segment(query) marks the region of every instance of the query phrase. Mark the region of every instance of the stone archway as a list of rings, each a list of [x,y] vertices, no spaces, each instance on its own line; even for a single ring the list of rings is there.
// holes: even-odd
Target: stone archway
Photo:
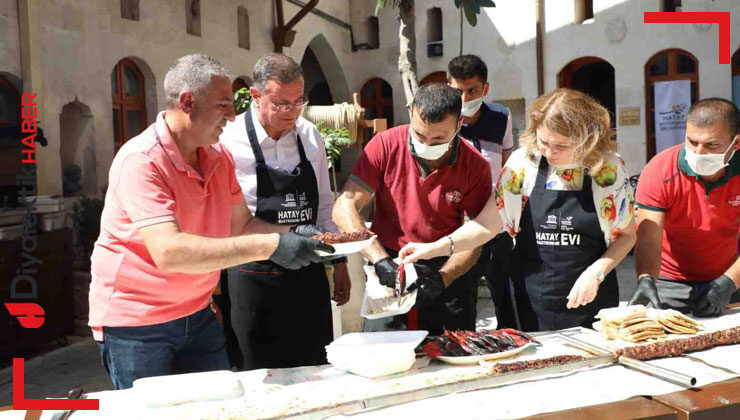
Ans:
[[[95,195],[97,187],[97,170],[95,137],[93,115],[89,107],[76,98],[72,101],[64,105],[60,114],[60,156],[64,190],[65,195],[73,195],[83,193]],[[69,177],[65,180],[65,176],[73,172],[71,165],[75,165],[80,171],[79,186],[81,190],[75,189],[75,183]]]
[[[614,67],[605,60],[598,57],[582,57],[572,61],[564,67],[558,74],[558,87],[562,87],[574,89],[590,95],[606,108],[608,109],[612,116],[612,124],[616,126],[615,117],[616,104],[615,95],[615,74]]]
[[[331,96],[334,102],[352,102],[352,96],[340,63],[332,48],[322,33],[314,37],[309,43],[304,53],[304,57],[310,51],[314,56],[320,67],[327,84],[328,84]]]

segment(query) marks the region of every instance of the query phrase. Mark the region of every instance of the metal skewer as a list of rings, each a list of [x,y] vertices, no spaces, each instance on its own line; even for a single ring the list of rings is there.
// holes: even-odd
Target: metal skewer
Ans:
[[[666,381],[674,383],[685,387],[690,388],[696,385],[697,381],[695,377],[654,365],[638,360],[624,356],[620,356],[616,361],[620,364],[626,366]]]
[[[695,377],[654,365],[635,359],[623,356],[618,357],[612,356],[616,363],[631,368],[666,381],[690,388],[696,385],[697,381]],[[561,333],[556,333],[557,337],[569,343],[582,350],[599,355],[612,354],[605,349],[566,335]]]

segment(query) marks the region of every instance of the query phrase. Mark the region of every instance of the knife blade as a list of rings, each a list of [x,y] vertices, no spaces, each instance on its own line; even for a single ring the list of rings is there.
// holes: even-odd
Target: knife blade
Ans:
[[[401,300],[405,287],[405,269],[403,264],[398,266],[395,277],[394,297],[396,295],[399,308],[400,306]]]
[[[84,398],[82,388],[77,387],[73,389],[68,392],[67,399],[80,399]],[[57,420],[67,420],[70,416],[74,410],[65,410]]]

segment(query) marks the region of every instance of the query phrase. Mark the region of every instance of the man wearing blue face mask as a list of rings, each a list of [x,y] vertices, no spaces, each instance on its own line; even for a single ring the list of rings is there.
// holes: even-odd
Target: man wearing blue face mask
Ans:
[[[723,99],[711,98],[694,103],[687,115],[685,144],[672,147],[655,156],[646,166],[641,175],[637,190],[638,218],[637,242],[635,249],[638,284],[629,304],[649,303],[656,307],[665,306],[698,316],[720,316],[727,304],[740,298],[736,291],[740,282],[740,259],[738,255],[738,237],[740,230],[740,154],[735,152],[740,149],[740,112],[733,103]]]
[[[493,183],[497,182],[500,172],[508,159],[514,146],[511,115],[509,109],[499,104],[483,101],[489,93],[490,85],[487,80],[488,72],[486,64],[476,55],[462,55],[452,59],[448,66],[449,85],[460,90],[463,102],[462,109],[463,123],[460,133],[461,137],[471,143],[483,156],[489,164]],[[481,275],[485,275],[494,305],[498,328],[517,328],[514,303],[511,295],[510,276],[513,245],[513,238],[506,232],[502,232],[482,247],[480,259],[473,270]]]
[[[334,207],[333,220],[342,231],[355,231],[365,227],[359,212],[375,197],[375,212],[371,229],[379,237],[364,252],[383,285],[394,288],[397,265],[393,259],[401,248],[409,242],[435,241],[449,234],[462,225],[465,217],[475,218],[492,193],[490,167],[476,149],[457,135],[462,124],[460,91],[442,83],[432,83],[419,88],[413,100],[411,124],[393,128],[378,134],[366,146]],[[416,304],[417,318],[402,316],[365,321],[365,331],[395,329],[423,329],[439,335],[445,329],[475,329],[477,279],[467,274],[481,252],[477,249],[414,264],[419,277],[414,284],[418,289]]]

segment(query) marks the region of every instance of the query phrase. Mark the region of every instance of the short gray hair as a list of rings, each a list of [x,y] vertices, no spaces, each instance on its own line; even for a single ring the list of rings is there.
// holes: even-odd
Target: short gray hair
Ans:
[[[232,76],[227,68],[214,58],[203,54],[192,54],[178,58],[170,67],[164,79],[164,91],[168,110],[177,108],[180,94],[185,91],[190,91],[197,97],[202,93],[210,86],[213,76],[227,78],[231,80]]]
[[[287,55],[279,53],[269,53],[258,60],[253,69],[253,82],[256,89],[262,92],[268,80],[275,79],[282,83],[289,83],[303,77],[303,71],[299,64],[291,57]]]

